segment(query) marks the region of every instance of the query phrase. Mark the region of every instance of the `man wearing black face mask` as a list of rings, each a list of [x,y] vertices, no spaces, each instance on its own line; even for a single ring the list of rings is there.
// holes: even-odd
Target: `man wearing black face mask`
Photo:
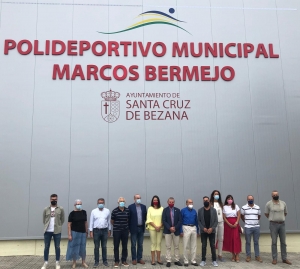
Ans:
[[[272,264],[277,264],[277,238],[279,234],[280,241],[281,255],[283,263],[291,265],[292,264],[288,259],[287,261],[286,241],[285,222],[285,218],[287,214],[287,207],[285,202],[279,199],[279,193],[275,189],[272,193],[272,200],[268,202],[265,207],[265,215],[269,220],[270,224],[269,225],[272,241],[272,257],[273,259]]]
[[[64,215],[64,209],[57,205],[57,195],[53,193],[50,197],[50,201],[51,205],[45,208],[43,212],[44,235],[45,248],[44,249],[44,264],[41,269],[47,269],[48,265],[49,248],[50,248],[51,239],[53,236],[55,246],[56,260],[56,269],[60,269],[60,263],[59,265],[60,257],[60,245],[62,225],[63,225],[65,216]]]
[[[254,198],[252,195],[248,195],[247,198],[247,204],[242,207],[241,210],[241,218],[245,224],[244,226],[245,234],[246,248],[245,246],[246,252],[246,261],[250,263],[251,257],[251,238],[253,234],[254,249],[255,253],[255,260],[262,263],[262,259],[260,257],[259,244],[260,230],[260,226],[259,222],[261,215],[261,211],[259,206],[255,204],[254,203]]]
[[[206,262],[206,257],[207,239],[209,238],[212,256],[212,265],[217,268],[218,264],[216,261],[215,237],[215,233],[218,222],[217,212],[216,209],[210,206],[209,197],[205,196],[204,195],[203,200],[204,207],[200,208],[198,211],[198,221],[201,235],[202,249],[202,260],[200,264],[200,266],[205,266]]]

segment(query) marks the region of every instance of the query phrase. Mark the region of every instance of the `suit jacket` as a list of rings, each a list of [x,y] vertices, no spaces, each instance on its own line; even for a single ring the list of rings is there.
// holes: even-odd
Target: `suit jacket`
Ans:
[[[128,208],[130,212],[129,225],[129,229],[131,234],[133,234],[137,233],[138,221],[138,219],[136,207],[135,203],[134,203],[130,205],[129,204]],[[146,208],[146,206],[142,204],[140,204],[142,212],[142,228],[144,233],[145,231],[145,225],[147,213]]]
[[[169,230],[172,225],[170,214],[170,208],[169,206],[163,209],[162,219],[164,227],[163,233],[166,234],[171,234],[170,230]],[[177,236],[180,235],[180,230],[182,223],[182,218],[180,209],[179,209],[176,207],[174,207],[174,221],[175,233],[173,233]]]
[[[208,228],[212,228],[212,233],[215,233],[216,229],[216,228],[218,225],[218,221],[217,212],[215,208],[211,207],[210,208],[210,227]],[[200,233],[204,233],[204,228],[206,228],[206,226],[204,216],[204,207],[203,207],[198,210],[198,222],[200,230]]]

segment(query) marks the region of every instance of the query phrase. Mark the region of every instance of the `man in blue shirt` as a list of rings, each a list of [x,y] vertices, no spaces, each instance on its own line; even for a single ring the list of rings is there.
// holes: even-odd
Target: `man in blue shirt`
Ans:
[[[193,209],[193,200],[191,199],[187,199],[186,202],[186,207],[181,210],[182,221],[181,234],[179,235],[183,236],[183,242],[184,266],[188,266],[189,263],[188,258],[188,249],[190,249],[191,260],[191,264],[194,266],[198,266],[195,259],[196,258],[197,242],[197,234],[199,237],[199,231],[197,213],[195,209]]]

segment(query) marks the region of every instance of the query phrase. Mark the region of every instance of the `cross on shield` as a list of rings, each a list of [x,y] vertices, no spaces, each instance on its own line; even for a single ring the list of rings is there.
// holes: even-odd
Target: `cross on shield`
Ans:
[[[111,123],[115,122],[119,117],[120,107],[120,102],[118,101],[107,101],[105,100],[101,102],[101,108],[102,106],[101,113],[102,117],[106,122]]]

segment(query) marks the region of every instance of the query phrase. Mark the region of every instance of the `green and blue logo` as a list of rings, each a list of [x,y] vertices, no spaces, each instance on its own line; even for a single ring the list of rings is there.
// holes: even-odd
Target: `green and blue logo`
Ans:
[[[98,33],[105,34],[115,34],[133,30],[138,28],[147,26],[151,25],[160,24],[176,27],[188,33],[190,33],[188,31],[178,25],[178,23],[186,23],[183,21],[181,21],[177,19],[172,16],[160,11],[153,10],[151,11],[147,11],[140,14],[139,14],[137,18],[142,18],[142,20],[141,21],[136,23],[129,26],[125,29],[119,31],[111,32],[102,32],[98,31]],[[168,12],[172,14],[176,11],[172,8],[170,8]]]

